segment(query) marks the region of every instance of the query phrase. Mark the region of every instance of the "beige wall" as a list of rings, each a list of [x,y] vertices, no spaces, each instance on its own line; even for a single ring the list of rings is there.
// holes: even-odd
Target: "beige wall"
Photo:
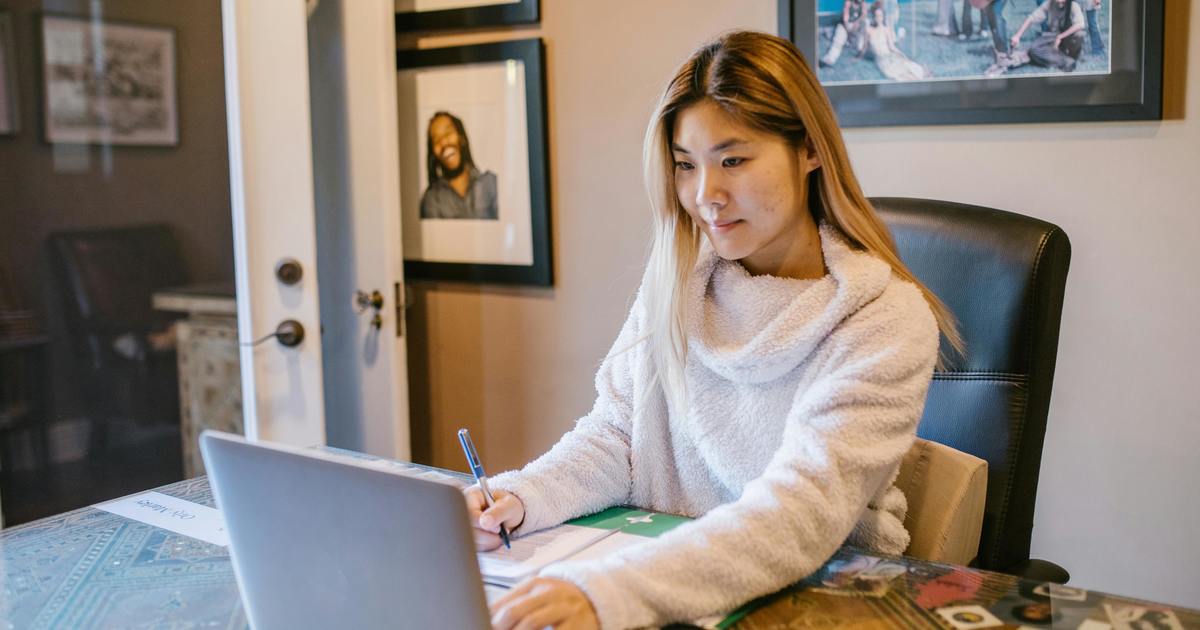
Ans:
[[[858,172],[869,194],[944,198],[1007,209],[1043,218],[1063,227],[1072,240],[1073,256],[1063,314],[1058,363],[1040,482],[1033,542],[1034,555],[1063,563],[1082,586],[1200,607],[1200,542],[1195,536],[1200,519],[1200,455],[1200,389],[1196,382],[1200,340],[1195,324],[1200,315],[1200,247],[1200,206],[1192,187],[1200,173],[1200,36],[1200,12],[1188,12],[1188,2],[1167,0],[1167,72],[1169,120],[1161,122],[902,128],[851,131],[846,134]]]
[[[644,264],[650,226],[640,172],[641,137],[659,89],[676,65],[702,40],[728,27],[774,28],[774,1],[739,2],[542,0],[543,16],[540,28],[423,38],[416,43],[424,48],[509,38],[543,37],[546,45],[552,227],[555,284],[551,289],[514,289],[445,284],[417,286],[417,301],[409,316],[411,393],[414,457],[441,466],[464,468],[454,431],[468,426],[490,470],[518,467],[548,448],[591,406],[593,373],[618,332]]]
[[[1200,234],[1200,208],[1188,186],[1200,172],[1200,44],[1187,31],[1200,32],[1200,18],[1181,0],[1168,3],[1168,106],[1174,119],[1163,122],[900,128],[847,131],[853,160],[869,194],[944,198],[1018,211],[1059,223],[1071,237],[1074,248],[1034,535],[1034,554],[1068,566],[1077,585],[1200,607],[1200,544],[1193,535],[1200,516],[1195,485],[1200,479],[1200,388],[1194,384],[1200,340],[1194,326],[1200,312],[1200,256],[1194,242]],[[555,288],[542,290],[440,285],[422,288],[411,318],[415,456],[442,466],[463,468],[452,434],[458,426],[469,426],[493,471],[520,465],[550,446],[591,405],[591,375],[620,327],[643,264],[649,222],[640,177],[640,138],[658,87],[682,58],[707,36],[730,27],[775,30],[775,0],[732,2],[681,0],[590,2],[544,0],[542,27],[504,32],[501,37],[543,36],[547,45]],[[498,38],[491,33],[421,39],[422,48]]]

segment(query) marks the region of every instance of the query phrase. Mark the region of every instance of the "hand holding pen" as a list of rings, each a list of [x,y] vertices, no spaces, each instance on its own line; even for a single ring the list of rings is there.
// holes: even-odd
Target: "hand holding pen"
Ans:
[[[502,544],[509,548],[509,531],[519,526],[524,518],[524,506],[517,496],[499,489],[494,493],[490,492],[480,458],[466,429],[461,429],[458,434],[459,439],[477,484],[464,490],[470,519],[475,528],[476,547],[480,550],[491,550]]]

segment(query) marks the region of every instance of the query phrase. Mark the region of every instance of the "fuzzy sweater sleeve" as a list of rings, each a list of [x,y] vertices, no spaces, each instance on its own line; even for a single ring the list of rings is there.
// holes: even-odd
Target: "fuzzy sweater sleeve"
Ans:
[[[501,474],[488,481],[491,487],[510,491],[522,500],[526,513],[524,521],[513,533],[519,535],[559,524],[568,520],[628,502],[631,488],[631,419],[635,394],[634,381],[638,374],[636,355],[644,351],[645,344],[641,337],[642,303],[639,291],[630,313],[609,353],[600,366],[595,379],[597,395],[592,410],[585,416],[546,453],[520,470]]]
[[[566,562],[548,567],[540,574],[571,581],[585,591],[597,609],[603,629],[657,625],[727,611],[755,597],[773,592],[817,570],[848,536],[875,494],[891,481],[900,460],[913,441],[937,353],[937,326],[916,289],[904,284],[900,300],[879,299],[849,318],[826,341],[833,345],[811,387],[795,396],[780,446],[760,477],[747,484],[739,498],[659,537],[625,549],[602,560]]]

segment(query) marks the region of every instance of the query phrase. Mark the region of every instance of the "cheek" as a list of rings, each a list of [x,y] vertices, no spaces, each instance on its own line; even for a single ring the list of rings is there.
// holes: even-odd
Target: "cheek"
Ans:
[[[746,199],[748,204],[757,209],[763,216],[774,219],[791,212],[795,206],[797,197],[795,189],[783,174],[771,172],[758,179],[746,189]]]
[[[694,212],[695,190],[694,184],[686,179],[676,178],[675,185],[676,195],[679,202],[690,214]]]

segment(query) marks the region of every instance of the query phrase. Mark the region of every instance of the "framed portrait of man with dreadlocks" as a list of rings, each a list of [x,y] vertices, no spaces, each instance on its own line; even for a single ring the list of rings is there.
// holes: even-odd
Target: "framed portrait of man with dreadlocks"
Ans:
[[[500,43],[398,52],[398,106],[400,146],[401,222],[406,277],[421,279],[492,283],[550,285],[551,277],[543,64],[543,46],[538,38]]]
[[[779,33],[793,41],[809,60],[845,127],[864,126],[1161,119],[1163,2],[1150,0],[779,0]]]

